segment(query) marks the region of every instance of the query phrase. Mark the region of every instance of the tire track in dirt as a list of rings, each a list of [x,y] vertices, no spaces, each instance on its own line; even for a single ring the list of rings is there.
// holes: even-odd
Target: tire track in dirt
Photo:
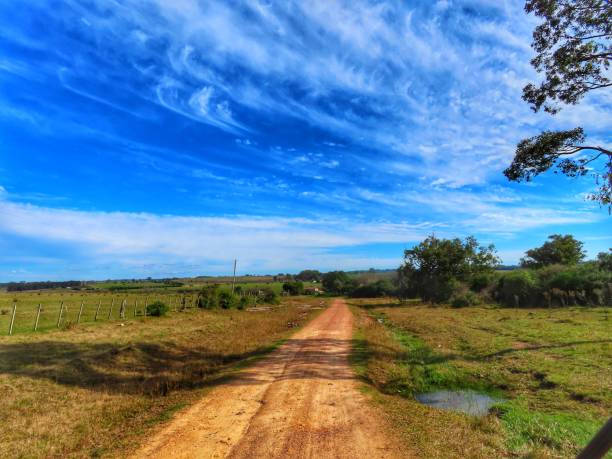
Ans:
[[[335,300],[329,308],[298,332],[275,352],[239,374],[235,380],[217,387],[184,413],[175,419],[137,452],[134,458],[231,458],[235,459],[270,458],[388,458],[405,457],[396,443],[384,429],[384,422],[358,389],[358,383],[349,365],[353,324],[352,314],[343,300]]]

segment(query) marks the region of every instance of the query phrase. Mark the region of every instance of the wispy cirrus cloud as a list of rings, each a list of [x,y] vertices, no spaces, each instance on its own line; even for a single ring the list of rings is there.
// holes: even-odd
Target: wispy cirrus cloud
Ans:
[[[58,4],[0,4],[0,39],[0,130],[11,157],[0,163],[0,180],[11,192],[2,203],[9,217],[4,222],[4,236],[77,246],[129,262],[129,257],[188,257],[197,252],[215,254],[216,247],[234,246],[251,255],[251,266],[274,266],[281,251],[299,254],[299,263],[348,266],[365,260],[331,253],[335,247],[401,243],[433,230],[450,236],[476,233],[483,237],[531,241],[561,227],[597,233],[602,225],[600,211],[579,198],[588,188],[587,182],[562,182],[547,177],[528,188],[508,184],[501,173],[510,161],[517,141],[545,129],[583,126],[592,138],[609,144],[610,95],[595,96],[554,118],[532,112],[521,99],[521,87],[538,77],[529,65],[531,32],[535,23],[515,1],[461,0],[417,1],[327,0],[274,2],[247,0],[235,3],[193,0],[157,1],[67,0]],[[70,218],[92,231],[70,231]],[[196,259],[214,266],[222,261],[212,256]],[[258,227],[266,217],[276,228]],[[27,206],[43,202],[50,207]]]

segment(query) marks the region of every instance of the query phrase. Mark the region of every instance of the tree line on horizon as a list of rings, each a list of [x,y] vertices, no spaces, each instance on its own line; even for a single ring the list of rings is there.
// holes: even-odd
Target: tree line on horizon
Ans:
[[[598,253],[596,260],[587,260],[582,242],[569,235],[553,234],[540,246],[526,251],[517,270],[499,271],[500,262],[493,244],[486,246],[480,245],[475,237],[447,239],[430,236],[404,253],[404,262],[398,269],[394,281],[383,279],[372,282],[360,282],[358,278],[341,271],[335,271],[323,274],[322,285],[327,293],[359,297],[395,296],[401,299],[417,298],[433,304],[448,303],[455,307],[473,306],[482,303],[496,303],[509,307],[519,307],[589,305],[599,306],[612,305],[612,251]]]

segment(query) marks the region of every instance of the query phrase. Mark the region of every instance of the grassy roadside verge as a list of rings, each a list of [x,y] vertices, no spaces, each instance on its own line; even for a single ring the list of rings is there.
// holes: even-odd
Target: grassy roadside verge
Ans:
[[[612,378],[608,314],[610,308],[578,308],[551,310],[515,310],[484,308],[449,309],[419,306],[395,307],[389,302],[353,301],[357,326],[354,344],[353,363],[357,372],[374,390],[374,397],[389,415],[407,443],[422,457],[573,457],[604,421],[612,406],[610,382]],[[496,407],[493,414],[479,419],[424,407],[413,400],[413,393],[438,389],[474,389],[506,397],[507,401]],[[426,437],[433,445],[423,441]]]
[[[139,444],[141,439],[177,412],[201,397],[210,387],[233,375],[236,371],[269,352],[320,311],[310,307],[319,306],[320,298],[290,298],[288,306],[260,312],[196,310],[159,319],[132,320],[122,325],[114,323],[92,325],[84,324],[70,329],[36,334],[25,334],[0,338],[0,411],[3,415],[0,421],[0,457],[123,457]]]

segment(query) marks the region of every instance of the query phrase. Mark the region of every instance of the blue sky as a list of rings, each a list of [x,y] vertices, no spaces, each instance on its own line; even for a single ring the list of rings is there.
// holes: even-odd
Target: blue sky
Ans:
[[[394,268],[401,262],[402,251],[433,232],[442,237],[463,237],[474,233],[482,243],[495,243],[504,263],[516,263],[525,250],[542,243],[549,233],[572,233],[585,242],[590,257],[612,245],[611,221],[607,211],[583,199],[594,183],[590,178],[571,180],[548,173],[528,185],[508,183],[501,173],[511,160],[516,142],[543,129],[584,127],[591,140],[609,144],[611,93],[597,93],[555,117],[533,113],[520,97],[523,84],[538,78],[529,64],[531,31],[537,21],[522,12],[522,2],[497,0],[349,1],[247,1],[239,2],[108,0],[19,2],[0,0],[0,280],[69,279],[226,274],[237,257],[241,273],[295,272],[304,268],[329,269]]]

